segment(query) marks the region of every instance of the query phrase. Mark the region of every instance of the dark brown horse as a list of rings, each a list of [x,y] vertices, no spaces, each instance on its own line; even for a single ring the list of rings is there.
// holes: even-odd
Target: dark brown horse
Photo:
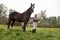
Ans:
[[[29,20],[30,16],[32,13],[33,11],[34,13],[34,4],[31,3],[31,5],[25,12],[21,13],[19,13],[15,11],[9,14],[9,18],[7,24],[8,25],[7,29],[11,28],[10,27],[10,23],[12,28],[15,22],[16,21],[20,22],[24,22],[24,24],[22,28],[23,31],[26,31],[26,25]],[[11,24],[11,22],[12,22],[12,23]]]

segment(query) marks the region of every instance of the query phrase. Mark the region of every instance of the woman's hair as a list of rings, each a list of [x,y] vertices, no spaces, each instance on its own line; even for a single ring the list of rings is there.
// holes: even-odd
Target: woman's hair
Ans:
[[[37,17],[37,14],[35,14],[35,17]]]

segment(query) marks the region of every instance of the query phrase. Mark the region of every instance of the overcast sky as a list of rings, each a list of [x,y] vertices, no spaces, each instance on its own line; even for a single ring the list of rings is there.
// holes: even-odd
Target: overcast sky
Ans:
[[[8,7],[9,10],[10,8],[17,11],[22,13],[23,12],[29,8],[31,3],[35,3],[35,9],[33,15],[32,13],[32,17],[34,14],[40,13],[41,10],[44,10],[42,11],[46,10],[46,13],[47,17],[54,16],[60,16],[60,0],[0,0],[0,4],[4,4],[7,8]]]

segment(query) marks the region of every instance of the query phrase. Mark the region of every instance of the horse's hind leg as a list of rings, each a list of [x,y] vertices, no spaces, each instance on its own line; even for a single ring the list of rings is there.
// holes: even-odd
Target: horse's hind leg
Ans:
[[[7,29],[11,28],[10,27],[11,20],[8,20],[7,25]]]
[[[12,21],[11,26],[12,31],[13,30],[13,26],[15,22],[16,21]]]
[[[25,32],[26,30],[26,26],[27,22],[24,22],[24,24],[22,28],[22,31]]]

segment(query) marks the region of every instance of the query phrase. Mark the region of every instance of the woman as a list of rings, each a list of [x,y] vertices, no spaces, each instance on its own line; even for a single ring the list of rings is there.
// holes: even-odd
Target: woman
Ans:
[[[35,14],[35,17],[33,19],[33,28],[32,33],[35,33],[36,32],[37,24],[37,22],[40,20],[37,18],[37,14]]]

